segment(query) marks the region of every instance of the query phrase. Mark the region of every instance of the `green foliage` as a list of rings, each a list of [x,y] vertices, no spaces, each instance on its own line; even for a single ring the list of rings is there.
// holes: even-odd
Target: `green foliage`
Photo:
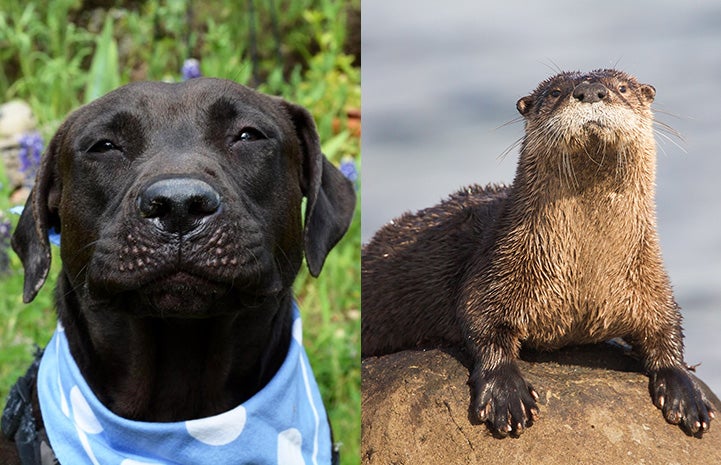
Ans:
[[[350,3],[359,7],[359,1],[301,0],[254,1],[252,14],[231,1],[150,0],[138,3],[137,10],[114,8],[109,10],[81,11],[81,0],[28,1],[0,0],[0,102],[19,97],[31,104],[47,142],[68,112],[118,86],[133,80],[180,80],[180,68],[187,57],[200,59],[203,75],[226,78],[252,85],[254,74],[259,77],[258,89],[305,106],[314,114],[325,154],[336,164],[350,157],[360,167],[360,140],[346,126],[348,108],[360,108],[360,70],[342,49],[346,36],[346,13]],[[349,232],[329,256],[319,279],[312,278],[304,266],[294,287],[304,318],[305,343],[333,425],[336,441],[342,442],[342,464],[352,464],[360,462],[360,207]],[[11,253],[11,272],[0,277],[0,399],[4,399],[15,379],[24,373],[32,357],[32,344],[45,345],[54,329],[53,291],[60,264],[57,248],[53,247],[53,264],[49,279],[33,303],[22,304],[22,268],[18,258]],[[9,192],[0,162],[0,212],[8,218]],[[255,47],[250,40],[252,27],[256,36]],[[251,50],[257,58],[254,73]],[[275,29],[282,39],[280,43],[275,42]]]
[[[80,97],[85,81],[84,61],[92,54],[93,37],[90,32],[80,29],[66,19],[70,10],[77,8],[80,2],[76,0],[58,0],[50,2],[45,6],[32,2],[18,2],[11,0],[1,0],[0,5],[0,53],[0,96],[7,100],[14,97],[21,97],[29,102],[41,120],[54,123],[82,101]]]
[[[10,272],[0,276],[0,400],[0,406],[4,407],[4,400],[10,387],[19,376],[23,375],[32,359],[32,348],[34,344],[44,346],[49,339],[55,327],[55,319],[52,293],[53,283],[43,289],[31,304],[25,305],[22,301],[23,278],[21,262],[14,253],[10,253]],[[4,171],[4,165],[0,163],[0,210],[7,219],[10,205],[9,198],[10,194]],[[54,250],[51,275],[55,276],[59,270],[59,260]]]

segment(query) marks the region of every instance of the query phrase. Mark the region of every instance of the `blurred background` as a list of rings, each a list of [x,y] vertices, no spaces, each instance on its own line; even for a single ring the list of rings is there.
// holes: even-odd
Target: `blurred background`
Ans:
[[[515,0],[499,2],[364,0],[362,29],[364,130],[364,175],[362,242],[367,242],[379,227],[405,211],[430,207],[461,187],[472,183],[512,182],[519,150],[514,148],[506,157],[500,157],[523,133],[523,124],[517,121],[516,101],[559,70],[588,70],[615,66],[656,87],[655,118],[673,127],[682,138],[657,133],[658,153],[657,202],[659,231],[665,263],[684,315],[686,359],[689,364],[701,363],[696,372],[717,394],[721,394],[721,153],[721,97],[718,91],[721,77],[721,4],[713,0],[683,3],[670,0],[626,2],[618,0],[590,3],[561,0],[534,2]]]
[[[22,303],[22,266],[9,247],[9,239],[18,217],[9,210],[24,203],[45,146],[68,112],[123,84],[143,80],[179,81],[202,76],[228,78],[305,106],[314,115],[325,154],[356,184],[360,196],[360,0],[243,0],[70,0],[30,1],[0,0],[0,231],[0,408],[12,383],[29,367],[34,343],[44,347],[56,325],[53,298],[54,276],[59,272],[59,255],[54,247],[53,271],[38,297],[29,306]],[[330,254],[319,279],[312,279],[304,266],[296,282],[295,291],[304,320],[304,343],[320,386],[344,464],[359,463],[360,421],[360,208],[347,235]]]

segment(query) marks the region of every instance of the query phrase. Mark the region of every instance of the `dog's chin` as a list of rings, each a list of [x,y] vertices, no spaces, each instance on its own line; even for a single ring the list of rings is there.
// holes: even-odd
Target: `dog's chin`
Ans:
[[[217,304],[231,291],[229,285],[216,282],[184,272],[179,272],[161,278],[143,286],[137,292],[146,303],[145,310],[153,316],[185,318],[200,318],[218,315],[219,310],[227,306]]]
[[[246,307],[253,307],[268,298],[276,297],[290,286],[277,268],[259,271],[254,269],[232,274],[210,273],[206,270],[189,267],[168,267],[151,273],[121,274],[103,273],[93,269],[88,275],[87,286],[89,297],[95,301],[97,308],[113,308],[120,312],[139,317],[184,318],[205,318],[235,313]]]

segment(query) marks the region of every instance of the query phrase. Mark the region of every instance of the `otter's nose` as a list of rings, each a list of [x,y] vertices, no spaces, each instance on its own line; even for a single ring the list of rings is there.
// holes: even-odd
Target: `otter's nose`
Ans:
[[[142,217],[153,221],[160,229],[172,233],[185,234],[197,228],[205,219],[218,211],[221,205],[220,194],[203,180],[188,178],[171,178],[157,181],[149,185],[138,197],[137,204]]]
[[[583,103],[593,103],[605,99],[608,94],[608,89],[602,84],[597,82],[593,83],[587,82],[583,82],[576,86],[573,91],[573,97]]]

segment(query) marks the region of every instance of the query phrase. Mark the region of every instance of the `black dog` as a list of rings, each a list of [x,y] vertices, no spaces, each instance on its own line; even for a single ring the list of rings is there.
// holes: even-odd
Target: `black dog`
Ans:
[[[56,293],[59,320],[79,371],[102,404],[122,418],[144,422],[175,422],[218,415],[252,398],[277,374],[289,350],[293,323],[291,286],[305,255],[311,275],[318,276],[327,254],[347,230],[355,205],[354,188],[322,154],[312,117],[301,107],[224,80],[196,79],[179,84],[138,83],[125,86],[77,110],[63,123],[49,145],[32,192],[12,240],[25,268],[24,301],[31,302],[45,281],[50,265],[49,229],[54,228],[62,234],[61,256],[63,264]],[[304,222],[301,217],[302,197],[307,197]]]

